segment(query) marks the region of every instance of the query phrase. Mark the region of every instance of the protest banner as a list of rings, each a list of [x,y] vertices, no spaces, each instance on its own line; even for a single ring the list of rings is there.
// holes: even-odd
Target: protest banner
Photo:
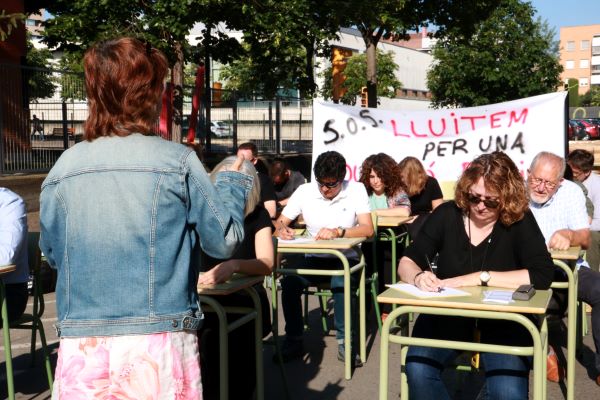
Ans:
[[[456,181],[468,163],[478,155],[499,150],[506,152],[524,175],[533,157],[542,150],[565,156],[568,143],[566,129],[566,92],[558,92],[501,103],[471,108],[407,111],[364,108],[319,102],[315,102],[313,108],[313,163],[321,152],[334,150],[343,154],[347,162],[346,179],[357,180],[360,176],[360,166],[365,158],[374,153],[384,152],[400,162],[405,156],[413,156],[419,159],[429,174],[442,183]]]

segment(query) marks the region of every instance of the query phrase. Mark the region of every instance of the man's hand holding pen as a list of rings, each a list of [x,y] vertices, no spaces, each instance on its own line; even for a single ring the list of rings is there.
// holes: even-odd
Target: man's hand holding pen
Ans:
[[[291,228],[285,225],[280,221],[282,220],[278,220],[276,224],[277,228],[276,235],[280,238],[285,240],[289,240],[294,239],[295,233],[294,229]]]

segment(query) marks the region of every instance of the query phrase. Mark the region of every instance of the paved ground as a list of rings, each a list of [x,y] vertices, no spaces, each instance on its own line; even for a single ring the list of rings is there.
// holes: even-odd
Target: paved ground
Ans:
[[[323,335],[317,310],[313,309],[310,314],[310,330],[306,335],[305,347],[309,354],[303,359],[291,362],[285,368],[290,388],[292,399],[349,399],[377,399],[379,392],[379,339],[373,319],[370,320],[368,342],[368,360],[364,367],[355,370],[352,380],[346,381],[343,377],[343,365],[336,358],[336,344],[333,330],[328,336]],[[15,370],[15,384],[18,399],[49,399],[50,395],[42,366],[40,349],[36,354],[36,366],[30,369],[29,340],[28,332],[11,330]],[[593,371],[587,372],[591,361],[593,345],[590,333],[584,339],[583,358],[577,362],[576,392],[575,399],[600,399],[600,389],[591,378]],[[273,350],[271,346],[265,346],[265,359],[266,399],[286,399],[279,370],[271,361]],[[449,373],[446,379],[453,384],[464,381],[466,390],[455,393],[457,399],[475,399],[481,384],[481,378],[477,375]],[[45,297],[47,305],[43,320],[50,347],[53,353],[52,358],[53,366],[56,360],[57,339],[52,325],[56,320],[54,293],[47,293]],[[397,399],[399,391],[398,347],[394,345],[390,357],[390,376],[389,399]],[[563,384],[548,383],[548,400],[565,399],[565,388]],[[6,398],[6,388],[4,360],[4,353],[0,351],[0,398]],[[563,327],[556,326],[552,329],[554,342],[563,343],[567,340]],[[316,302],[312,302],[311,307],[316,307]]]

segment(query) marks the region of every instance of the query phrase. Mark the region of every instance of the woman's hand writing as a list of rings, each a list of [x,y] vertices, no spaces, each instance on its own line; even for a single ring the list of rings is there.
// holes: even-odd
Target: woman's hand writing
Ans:
[[[237,265],[237,260],[229,260],[224,262],[217,265],[208,271],[199,276],[198,283],[200,284],[209,285],[213,285],[225,282],[230,279],[233,274],[239,269]]]
[[[424,291],[428,291],[435,292],[444,286],[442,280],[438,279],[436,275],[429,271],[424,271],[424,272],[415,277],[414,285],[418,288]]]

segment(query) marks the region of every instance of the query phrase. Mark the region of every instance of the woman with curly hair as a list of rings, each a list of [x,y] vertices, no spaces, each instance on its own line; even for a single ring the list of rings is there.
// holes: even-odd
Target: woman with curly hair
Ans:
[[[410,215],[411,207],[410,202],[402,184],[399,167],[394,159],[385,153],[378,153],[370,156],[362,162],[361,173],[359,181],[363,183],[367,191],[372,211],[376,212],[378,216],[406,216]]]
[[[406,250],[398,266],[398,273],[402,281],[411,283],[423,291],[436,291],[443,287],[492,286],[513,289],[523,284],[533,284],[536,289],[547,289],[552,281],[554,268],[542,234],[528,206],[528,198],[525,183],[513,161],[501,151],[479,156],[470,163],[457,182],[454,201],[446,202],[435,209],[422,228],[422,232]],[[531,346],[530,336],[522,325],[509,321],[466,318],[421,314],[415,322],[412,336],[445,340],[471,341],[476,326],[482,343],[518,346]],[[460,352],[456,350],[418,346],[411,346],[406,357],[406,371],[411,398],[426,399],[446,399],[450,397],[440,375],[445,365],[452,361]],[[502,399],[527,399],[529,370],[532,362],[531,357],[491,353],[480,353],[486,374],[485,398]],[[439,253],[437,275],[428,268],[429,261]]]

